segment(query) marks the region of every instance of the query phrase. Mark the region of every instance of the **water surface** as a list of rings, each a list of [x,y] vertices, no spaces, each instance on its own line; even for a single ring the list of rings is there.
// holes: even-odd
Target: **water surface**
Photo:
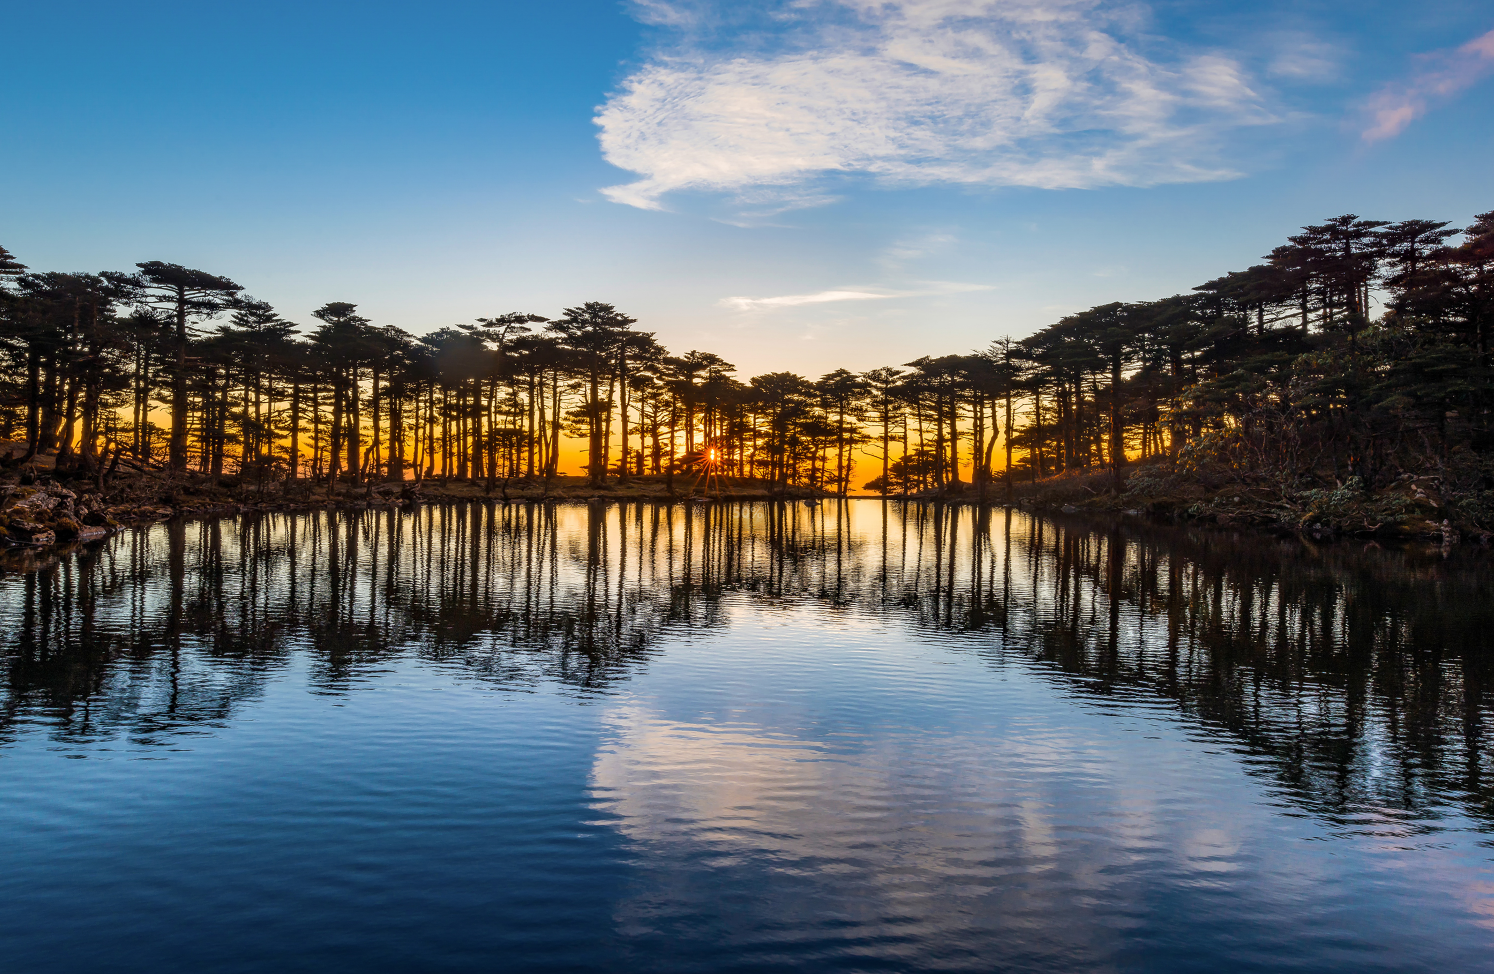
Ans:
[[[1257,537],[857,500],[844,505],[431,506],[412,513],[328,513],[158,525],[52,561],[10,561],[0,591],[0,954],[14,971],[936,971],[1494,970],[1494,760],[1489,757],[1494,574],[1480,553],[1307,547]]]

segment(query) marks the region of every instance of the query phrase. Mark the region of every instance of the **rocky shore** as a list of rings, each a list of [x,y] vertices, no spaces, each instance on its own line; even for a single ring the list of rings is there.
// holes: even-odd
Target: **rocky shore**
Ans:
[[[122,526],[98,494],[77,492],[53,482],[38,486],[0,486],[0,539],[9,544],[43,547],[63,542],[86,542],[103,538]]]
[[[908,499],[957,503],[1009,504],[1027,510],[1064,513],[1101,512],[1164,520],[1252,528],[1271,533],[1320,540],[1352,537],[1377,539],[1489,544],[1494,538],[1494,492],[1448,482],[1449,478],[1406,475],[1379,490],[1366,491],[1356,478],[1332,484],[1282,485],[1239,478],[1217,471],[1178,472],[1165,458],[1131,463],[1118,478],[1110,469],[1076,471],[1034,481],[989,484],[984,491],[968,486],[959,491],[927,492]]]
[[[301,480],[264,483],[245,478],[129,471],[114,478],[51,476],[49,469],[0,469],[0,547],[32,551],[61,550],[99,540],[127,526],[184,517],[216,517],[248,513],[407,508],[420,504],[647,501],[656,503],[730,501],[815,501],[828,496],[822,491],[759,481],[734,481],[707,492],[691,477],[641,477],[594,486],[584,477],[562,476],[547,479],[382,481],[327,483]],[[1009,505],[1028,510],[1058,513],[1104,513],[1251,528],[1317,540],[1347,537],[1489,544],[1494,538],[1494,491],[1462,488],[1434,476],[1405,476],[1376,491],[1365,491],[1354,478],[1339,484],[1287,487],[1204,471],[1183,474],[1164,459],[1131,463],[1118,480],[1109,469],[1078,471],[1039,480],[920,492],[898,500],[935,503]]]
[[[184,517],[215,517],[260,512],[300,512],[322,510],[399,509],[424,504],[491,502],[503,503],[640,501],[708,503],[714,501],[808,500],[825,496],[821,491],[757,481],[738,481],[705,491],[689,477],[643,477],[596,486],[583,477],[559,476],[549,479],[381,481],[343,482],[330,490],[325,482],[282,481],[266,484],[234,477],[213,478],[190,473],[171,476],[156,472],[125,474],[106,482],[94,477],[52,477],[33,469],[0,473],[0,546],[34,550],[66,547],[99,540],[127,526]]]

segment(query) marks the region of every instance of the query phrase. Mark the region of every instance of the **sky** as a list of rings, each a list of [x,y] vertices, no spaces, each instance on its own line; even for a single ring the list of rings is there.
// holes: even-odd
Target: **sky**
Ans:
[[[1368,218],[1466,221],[1494,207],[1494,9],[1488,2],[1356,0],[1131,3],[1084,0],[608,0],[208,4],[47,1],[0,10],[6,116],[0,124],[0,243],[33,269],[98,271],[162,259],[228,276],[299,323],[326,301],[352,301],[373,321],[421,332],[514,310],[547,315],[589,300],[613,302],[674,351],[714,350],[740,372],[860,370],[982,348],[1101,302],[1161,298],[1256,261],[1300,226],[1349,211]]]

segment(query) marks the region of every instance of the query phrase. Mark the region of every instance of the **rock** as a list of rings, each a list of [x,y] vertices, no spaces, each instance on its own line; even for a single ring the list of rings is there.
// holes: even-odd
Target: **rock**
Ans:
[[[63,516],[56,518],[53,522],[53,527],[57,536],[63,539],[76,539],[83,527],[77,521],[69,517]]]
[[[47,493],[54,501],[52,509],[55,513],[62,513],[71,514],[75,511],[77,495],[73,491],[59,487],[47,487]]]
[[[23,515],[49,511],[58,504],[59,499],[43,489],[32,487],[10,487],[5,490],[3,497],[0,497],[0,513]]]
[[[99,540],[106,537],[110,534],[110,528],[99,526],[83,526],[78,529],[77,540],[81,542],[89,542]]]
[[[46,526],[33,522],[12,519],[5,529],[5,538],[13,543],[37,546],[53,545],[56,541],[56,533]]]
[[[1080,509],[1071,504],[1066,504],[1061,507],[1061,511],[1064,513],[1069,514],[1077,513]]]

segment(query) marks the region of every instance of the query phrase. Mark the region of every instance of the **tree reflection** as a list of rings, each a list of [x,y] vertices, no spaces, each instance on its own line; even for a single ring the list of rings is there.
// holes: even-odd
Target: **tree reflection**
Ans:
[[[813,508],[797,504],[428,505],[413,512],[331,512],[161,524],[41,563],[15,563],[0,578],[0,652],[7,680],[0,702],[0,744],[37,725],[63,741],[125,736],[142,743],[167,741],[221,724],[297,666],[316,693],[349,693],[398,660],[415,657],[500,686],[558,685],[580,693],[599,693],[643,667],[664,639],[701,638],[733,623],[733,601],[749,600],[757,614],[809,604],[849,620],[897,626],[960,651],[1039,666],[1075,694],[1121,706],[1141,699],[1235,748],[1292,805],[1345,821],[1369,808],[1433,819],[1449,802],[1486,819],[1494,813],[1486,711],[1494,624],[1490,565],[1477,553],[1324,547],[1192,529],[1044,520],[1009,511],[845,500]]]

